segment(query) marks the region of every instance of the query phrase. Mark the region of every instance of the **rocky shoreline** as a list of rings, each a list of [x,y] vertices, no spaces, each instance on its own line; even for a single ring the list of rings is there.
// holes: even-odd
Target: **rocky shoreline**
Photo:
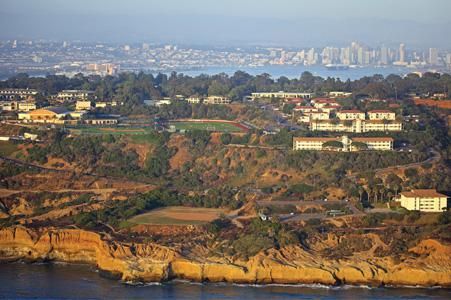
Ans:
[[[243,284],[301,284],[346,285],[390,286],[451,287],[451,263],[449,259],[451,252],[451,247],[430,239],[422,241],[416,246],[409,250],[415,257],[406,257],[396,264],[392,257],[367,257],[359,255],[344,259],[325,259],[299,247],[293,246],[277,250],[273,249],[260,253],[246,261],[221,260],[217,258],[208,258],[190,259],[167,247],[151,243],[143,244],[117,242],[103,239],[98,233],[75,229],[46,229],[38,231],[18,226],[0,230],[0,263],[21,260],[29,262],[42,261],[81,262],[96,266],[104,275],[127,282],[163,282],[175,279],[180,279],[198,282],[223,282]]]

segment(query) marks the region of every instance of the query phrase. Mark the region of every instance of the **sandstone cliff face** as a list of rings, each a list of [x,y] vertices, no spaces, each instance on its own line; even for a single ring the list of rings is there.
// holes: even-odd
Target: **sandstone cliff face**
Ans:
[[[99,234],[75,229],[56,230],[50,229],[39,233],[22,227],[14,227],[0,230],[0,258],[26,259],[33,261],[43,259],[70,262],[83,262],[93,264],[100,269],[119,275],[123,281],[163,281],[175,278],[181,278],[196,281],[248,283],[319,283],[332,285],[341,283],[352,284],[369,284],[373,285],[388,284],[392,285],[451,286],[451,264],[450,259],[451,247],[443,245],[434,240],[426,240],[409,250],[418,256],[414,258],[408,258],[396,265],[390,257],[378,258],[359,255],[343,260],[328,260],[320,257],[299,247],[289,247],[279,250],[271,250],[257,255],[247,261],[219,262],[205,258],[197,260],[189,260],[172,249],[154,244],[127,244],[103,240]]]

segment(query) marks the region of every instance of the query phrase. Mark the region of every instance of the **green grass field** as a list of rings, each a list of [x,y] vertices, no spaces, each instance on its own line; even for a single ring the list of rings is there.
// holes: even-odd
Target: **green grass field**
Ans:
[[[167,207],[165,208],[157,209],[150,212],[138,215],[128,220],[128,222],[134,224],[157,225],[199,225],[208,223],[218,218],[224,210],[220,209],[202,208],[180,207]]]
[[[0,141],[0,155],[4,156],[8,156],[10,155],[17,150],[17,146],[14,144],[8,141]]]
[[[174,125],[175,126],[177,130],[205,130],[209,131],[228,132],[239,132],[243,131],[242,129],[232,124],[224,122],[193,122],[185,121],[183,122],[171,122],[170,125]]]
[[[70,129],[71,133],[76,134],[101,134],[124,135],[142,135],[150,133],[154,131],[152,128],[129,128],[121,127],[123,128],[115,127],[76,127]]]

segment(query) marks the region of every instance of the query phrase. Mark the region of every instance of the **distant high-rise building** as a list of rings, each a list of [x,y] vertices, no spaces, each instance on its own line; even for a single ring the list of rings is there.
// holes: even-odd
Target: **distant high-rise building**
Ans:
[[[446,56],[446,62],[448,66],[451,66],[451,53],[448,53]]]
[[[63,48],[67,48],[68,44],[67,41],[63,41],[63,46],[62,44]]]
[[[429,48],[429,64],[432,65],[438,65],[438,49],[436,48]]]
[[[142,46],[142,50],[145,50],[146,51],[150,49],[150,47],[148,43],[143,43]]]
[[[349,65],[351,64],[351,51],[349,47],[347,48],[342,48],[341,50],[341,54],[340,59],[342,64]]]
[[[405,59],[405,47],[404,43],[401,43],[399,47],[399,62],[403,63],[406,62]]]
[[[311,48],[307,53],[306,63],[310,65],[315,64],[316,64],[316,59],[315,59],[317,56],[315,52],[315,49],[313,48]]]
[[[129,45],[125,45],[124,47],[124,51],[128,52],[129,50],[130,52],[131,47]]]
[[[364,64],[364,49],[361,47],[359,47],[357,51],[357,63],[360,64]]]
[[[383,46],[382,45],[380,52],[381,50],[380,55],[380,63],[386,65],[388,64],[388,51],[387,47]]]

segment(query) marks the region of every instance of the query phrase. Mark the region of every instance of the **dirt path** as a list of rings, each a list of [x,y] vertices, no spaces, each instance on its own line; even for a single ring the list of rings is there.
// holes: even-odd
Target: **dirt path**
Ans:
[[[25,166],[29,168],[34,168],[39,170],[60,173],[72,173],[75,171],[73,170],[63,169],[59,169],[51,168],[36,164],[30,163],[20,160],[10,158],[2,156],[0,156],[0,160],[1,160],[13,163],[17,165],[20,165]],[[149,182],[146,182],[134,179],[127,179],[127,178],[111,176],[99,174],[88,172],[81,172],[77,174],[83,176],[89,176],[108,179],[116,180],[120,180],[137,183],[145,184],[149,184]]]
[[[425,160],[420,162],[406,164],[404,165],[400,165],[392,166],[384,168],[376,169],[374,171],[376,175],[380,175],[394,171],[398,169],[416,168],[421,166],[422,164],[429,163],[433,164],[437,162],[441,159],[441,157],[440,153],[436,151],[431,149],[430,152],[431,154],[432,152],[432,156]],[[350,175],[345,176],[350,179],[356,179],[357,174],[352,174]]]
[[[122,188],[111,188],[89,189],[70,189],[36,190],[16,190],[4,189],[0,189],[0,198],[5,197],[7,197],[11,195],[25,192],[30,193],[52,192],[57,193],[64,193],[68,192],[73,193],[93,193],[98,195],[102,195],[104,196],[112,193],[117,191],[134,190],[137,188],[135,187],[126,187]],[[151,185],[147,186],[151,187]]]

